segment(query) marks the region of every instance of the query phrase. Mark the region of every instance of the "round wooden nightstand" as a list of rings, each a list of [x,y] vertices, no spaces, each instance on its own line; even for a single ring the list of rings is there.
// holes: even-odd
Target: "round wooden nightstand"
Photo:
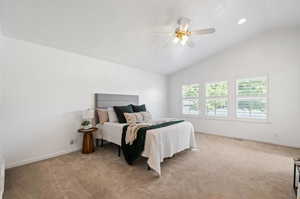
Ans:
[[[82,153],[85,154],[91,153],[94,152],[94,147],[93,132],[94,132],[99,128],[94,127],[93,128],[87,129],[79,129],[78,131],[79,133],[83,133],[84,134],[83,136]]]

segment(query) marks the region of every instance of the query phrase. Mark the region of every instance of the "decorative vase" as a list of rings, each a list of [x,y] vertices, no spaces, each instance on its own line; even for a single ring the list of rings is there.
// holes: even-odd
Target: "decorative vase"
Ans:
[[[92,128],[92,125],[90,124],[88,125],[82,126],[83,129],[88,129]]]

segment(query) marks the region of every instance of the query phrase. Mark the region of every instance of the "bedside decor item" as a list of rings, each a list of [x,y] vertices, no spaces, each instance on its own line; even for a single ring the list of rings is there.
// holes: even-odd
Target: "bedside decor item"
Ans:
[[[78,131],[79,133],[83,133],[84,134],[83,136],[82,153],[85,154],[91,153],[94,152],[94,145],[93,132],[95,132],[98,128],[93,127],[89,129],[79,129]]]
[[[84,129],[88,129],[92,128],[92,125],[90,121],[88,120],[83,120],[81,123],[81,128]]]
[[[81,128],[85,129],[89,129],[93,127],[92,125],[92,121],[94,117],[94,110],[92,109],[88,109],[84,111],[83,112],[82,118],[83,118],[81,125]]]

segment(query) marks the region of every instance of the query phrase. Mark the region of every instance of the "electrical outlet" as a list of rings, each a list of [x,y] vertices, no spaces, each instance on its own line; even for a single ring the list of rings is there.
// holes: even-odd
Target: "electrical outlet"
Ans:
[[[70,141],[70,145],[73,145],[74,144],[74,140],[73,139]]]

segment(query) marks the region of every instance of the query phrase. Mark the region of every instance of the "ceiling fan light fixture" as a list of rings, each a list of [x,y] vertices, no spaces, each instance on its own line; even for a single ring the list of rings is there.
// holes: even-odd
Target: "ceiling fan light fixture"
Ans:
[[[184,46],[188,40],[190,38],[188,36],[184,36],[181,41],[182,42],[180,42],[182,46]]]
[[[188,40],[192,40],[192,38],[190,38],[190,36],[195,35],[202,35],[211,34],[215,32],[215,28],[210,28],[194,30],[191,30],[190,26],[191,22],[191,20],[187,18],[183,17],[178,20],[178,25],[174,32],[169,34],[169,35],[173,37],[171,41],[175,44],[179,44],[178,43],[185,47],[186,44],[190,47],[194,46],[193,42]]]
[[[176,36],[173,40],[173,41],[176,45],[179,41],[179,38],[177,37]]]
[[[247,19],[245,18],[241,18],[240,20],[239,18],[238,25],[241,25],[247,22]]]

